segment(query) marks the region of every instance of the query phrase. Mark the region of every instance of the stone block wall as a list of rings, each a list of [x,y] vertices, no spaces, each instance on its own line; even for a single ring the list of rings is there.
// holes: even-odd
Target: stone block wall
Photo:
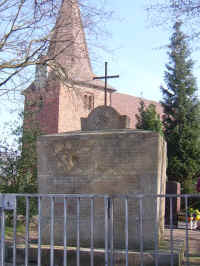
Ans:
[[[80,117],[87,117],[90,112],[96,107],[104,104],[104,91],[99,89],[87,88],[83,86],[70,87],[66,87],[62,86],[60,91],[59,100],[59,108],[58,112],[59,116],[58,127],[58,133],[69,131],[80,130],[81,126]],[[110,97],[108,97],[108,106],[110,103]],[[89,106],[89,101],[91,101],[91,106]]]
[[[164,193],[165,189],[166,171],[165,167],[166,153],[166,148],[164,140],[159,134],[145,131],[123,130],[108,130],[104,131],[80,132],[41,136],[38,141],[38,173],[39,193],[94,194],[106,194],[110,195],[123,194],[145,193],[150,194]],[[164,224],[164,199],[155,199],[150,197],[142,199],[143,209],[144,248],[150,248],[154,243],[154,237],[156,233],[160,240]],[[123,248],[125,243],[124,224],[124,202],[118,200],[114,200],[114,242],[115,248]],[[139,248],[139,202],[133,199],[129,201],[129,248]],[[80,227],[80,237],[81,245],[86,247],[90,245],[90,202],[86,200],[81,200]],[[95,247],[104,247],[104,204],[102,200],[98,198],[95,202]],[[76,203],[73,199],[68,206],[68,229],[70,233],[68,236],[69,243],[72,245],[76,244]],[[63,244],[63,200],[56,200],[55,205],[56,223],[56,232],[55,237],[56,243]],[[43,238],[43,242],[49,242],[50,210],[50,205],[49,201],[43,201],[42,222]]]

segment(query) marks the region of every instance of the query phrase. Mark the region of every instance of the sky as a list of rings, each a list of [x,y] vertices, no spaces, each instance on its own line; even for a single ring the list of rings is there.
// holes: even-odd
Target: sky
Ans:
[[[116,88],[119,92],[141,97],[152,100],[159,101],[162,99],[162,95],[160,91],[160,84],[164,85],[164,78],[165,64],[168,63],[168,58],[166,45],[169,45],[169,39],[171,36],[171,27],[153,27],[145,10],[147,0],[141,0],[137,1],[129,0],[124,1],[118,0],[114,0],[111,7],[116,13],[116,17],[122,18],[109,23],[109,29],[113,37],[107,40],[107,45],[113,49],[115,53],[108,55],[104,54],[105,61],[108,61],[108,68],[109,74],[119,74],[120,78],[116,80],[110,80],[110,84]],[[95,73],[103,74],[104,68],[104,61],[95,66]],[[195,65],[194,72],[195,77],[198,77],[200,73],[200,63],[197,61]],[[196,51],[192,58],[195,62],[195,57],[200,58],[200,54]],[[200,82],[198,79],[197,82],[200,88]]]
[[[148,0],[136,0],[138,1],[128,0],[124,1],[118,0],[106,0],[109,7],[114,11],[116,19],[110,20],[106,26],[108,30],[111,34],[110,38],[104,40],[105,47],[112,50],[111,54],[102,52],[99,55],[99,60],[93,62],[93,70],[96,75],[104,75],[104,62],[108,61],[108,75],[120,75],[119,79],[112,79],[108,83],[120,92],[156,101],[160,101],[162,97],[160,90],[160,84],[164,85],[163,76],[164,78],[165,65],[168,61],[166,45],[169,44],[169,40],[171,33],[167,27],[152,27],[151,23],[147,18],[147,14],[144,8]],[[23,101],[19,104],[8,104],[6,102],[0,106],[0,132],[2,136],[4,129],[4,122],[11,122],[12,125],[16,119],[17,121],[16,111],[10,115],[8,105],[12,109],[23,106]],[[198,77],[200,72],[200,52],[197,51],[193,56],[194,61],[196,62],[194,72],[195,77]],[[200,89],[200,80],[197,80]]]

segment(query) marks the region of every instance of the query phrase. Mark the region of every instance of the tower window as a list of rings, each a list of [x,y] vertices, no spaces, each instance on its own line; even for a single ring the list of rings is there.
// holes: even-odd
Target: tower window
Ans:
[[[85,94],[84,97],[83,102],[84,100],[84,109],[89,110],[95,109],[94,108],[94,95],[92,94]]]
[[[93,109],[93,96],[89,96],[88,99],[88,108],[89,110]]]
[[[84,95],[84,108],[87,109],[88,97],[87,95]]]

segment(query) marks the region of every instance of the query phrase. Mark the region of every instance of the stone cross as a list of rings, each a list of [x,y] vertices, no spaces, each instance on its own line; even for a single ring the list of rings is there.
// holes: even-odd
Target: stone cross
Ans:
[[[107,106],[107,79],[112,78],[119,78],[119,75],[115,75],[109,76],[107,74],[107,64],[109,63],[105,62],[105,76],[99,77],[94,77],[93,80],[98,79],[104,79],[105,81],[105,89],[104,87],[105,92],[104,105]]]

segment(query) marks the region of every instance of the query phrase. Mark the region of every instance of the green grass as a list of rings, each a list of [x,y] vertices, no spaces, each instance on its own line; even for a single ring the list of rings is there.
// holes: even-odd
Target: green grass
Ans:
[[[16,235],[20,237],[21,236],[22,238],[25,234],[25,225],[20,223],[18,224],[17,225],[16,231],[17,231]],[[8,239],[12,239],[13,237],[13,226],[6,226],[5,229],[5,238]]]

